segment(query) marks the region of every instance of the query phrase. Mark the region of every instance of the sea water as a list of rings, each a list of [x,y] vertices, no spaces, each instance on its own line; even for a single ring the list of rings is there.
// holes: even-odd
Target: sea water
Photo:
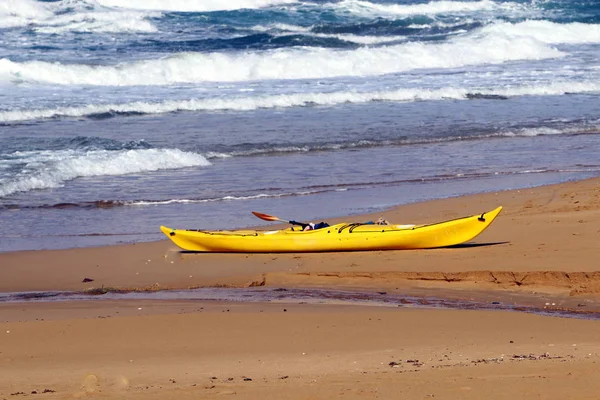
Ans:
[[[288,219],[311,220],[377,211],[400,204],[472,193],[537,186],[600,175],[600,3],[586,0],[525,1],[291,0],[64,0],[58,1],[0,0],[0,251],[91,246],[161,239],[159,225],[183,228],[225,229],[261,224],[249,211],[256,210]]]

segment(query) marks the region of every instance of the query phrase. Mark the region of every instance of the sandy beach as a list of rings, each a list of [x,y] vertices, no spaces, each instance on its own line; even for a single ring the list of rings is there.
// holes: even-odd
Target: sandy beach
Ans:
[[[430,309],[327,304],[271,303],[228,303],[209,301],[157,300],[110,300],[102,301],[28,302],[0,303],[0,399],[36,396],[59,399],[79,397],[164,399],[230,397],[253,399],[403,398],[492,399],[541,397],[549,399],[598,398],[600,391],[597,375],[600,350],[600,322],[596,320],[553,317],[515,312]],[[351,218],[362,221],[382,216],[396,223],[428,223],[484,212],[501,205],[505,208],[490,228],[466,246],[431,250],[311,254],[193,254],[180,252],[170,241],[81,249],[0,253],[0,292],[47,291],[79,291],[95,288],[133,290],[183,289],[205,287],[317,288],[391,292],[482,301],[497,301],[586,312],[600,311],[599,239],[600,235],[600,178],[587,180],[521,190],[486,193],[401,206],[378,214]]]
[[[144,399],[351,400],[396,399],[439,400],[600,399],[600,114],[600,1],[581,0],[333,0],[193,0],[0,0],[0,400]],[[184,230],[285,229],[290,221],[357,224],[310,233],[262,235],[258,238],[295,253],[198,253],[184,251],[170,240],[185,238]],[[311,251],[321,237],[346,252],[297,252],[301,241]],[[377,225],[359,226],[382,217],[394,225],[416,225],[397,233]],[[412,250],[354,251],[357,242],[379,248],[400,247],[396,235]],[[238,232],[236,243],[269,252]],[[256,217],[253,211],[278,217],[274,223]],[[456,220],[469,216],[469,230]]]

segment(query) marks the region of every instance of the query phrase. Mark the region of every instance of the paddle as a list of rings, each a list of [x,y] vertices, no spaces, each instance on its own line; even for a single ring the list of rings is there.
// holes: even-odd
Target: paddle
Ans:
[[[277,221],[290,223],[290,221],[281,219],[275,216],[270,215],[253,211],[251,212],[257,217],[264,220],[269,221]]]
[[[307,225],[303,223],[291,220],[286,220],[278,218],[278,217],[267,214],[252,211],[253,214],[257,217],[264,220],[269,221],[276,221],[289,223],[293,225],[298,225],[303,227]]]

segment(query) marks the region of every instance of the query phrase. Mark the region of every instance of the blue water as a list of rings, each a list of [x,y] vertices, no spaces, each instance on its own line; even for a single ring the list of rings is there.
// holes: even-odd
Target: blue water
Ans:
[[[260,224],[249,211],[256,210],[299,221],[375,211],[399,204],[471,193],[535,186],[600,175],[600,5],[590,1],[402,1],[171,0],[106,0],[18,1],[0,0],[0,251],[90,246],[161,239],[158,226],[220,229]]]

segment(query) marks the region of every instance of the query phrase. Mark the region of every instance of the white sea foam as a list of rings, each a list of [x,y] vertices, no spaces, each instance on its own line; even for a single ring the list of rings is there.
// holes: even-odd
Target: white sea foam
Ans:
[[[0,180],[0,198],[18,192],[24,192],[37,189],[54,188],[62,185],[66,182],[81,177],[116,175],[123,175],[161,170],[210,165],[209,161],[201,155],[174,149],[141,149],[137,150],[111,151],[101,150],[83,152],[74,150],[17,152],[11,156],[11,163],[19,162],[26,165],[24,170],[14,178],[7,178]]]
[[[523,6],[513,2],[503,3],[497,3],[489,0],[473,1],[432,1],[427,3],[407,5],[382,3],[375,3],[359,0],[344,0],[337,3],[332,3],[325,5],[340,11],[344,11],[367,16],[387,16],[431,15],[453,13],[468,13],[484,11],[507,10],[518,10],[523,9]]]
[[[99,3],[105,6],[142,10],[178,11],[179,12],[205,12],[225,10],[250,9],[254,9],[285,4],[294,3],[298,0],[146,0],[142,1],[138,0],[95,0]]]
[[[311,32],[311,28],[284,24],[272,24],[274,25],[264,26],[261,25],[252,27],[253,30],[260,32],[268,32],[275,36],[280,36],[292,34],[300,34],[308,36],[324,38],[333,38],[349,42],[360,44],[380,44],[400,41],[407,38],[404,36],[375,36],[346,34],[332,34]],[[279,32],[273,32],[274,30]]]
[[[0,0],[0,28],[8,28],[22,26],[29,24],[36,21],[50,18],[54,15],[48,8],[47,3],[42,3],[31,0]]]
[[[453,68],[465,66],[520,60],[537,60],[565,56],[562,52],[528,36],[511,37],[502,33],[480,33],[455,38],[443,43],[407,43],[374,48],[362,48],[351,50],[340,50],[320,48],[290,48],[259,52],[221,53],[181,53],[162,59],[141,61],[111,66],[76,65],[35,61],[20,63],[0,58],[0,81],[33,82],[66,85],[100,85],[109,86],[164,85],[184,83],[217,82],[231,82],[280,79],[310,79],[346,76],[373,76],[426,68]],[[507,25],[507,29],[512,29],[515,25]]]
[[[536,136],[557,135],[571,132],[569,131],[546,127],[536,127],[534,128],[522,128],[517,130],[504,132],[501,134],[504,136],[528,136],[532,137]]]
[[[71,31],[74,32],[118,33],[129,32],[141,32],[143,33],[156,32],[157,28],[150,22],[146,19],[154,15],[148,13],[117,11],[106,10],[108,11],[81,12],[74,14],[67,14],[59,15],[47,20],[38,22],[39,26],[33,29],[41,33],[58,34]]]
[[[160,15],[160,13],[150,13],[146,12],[117,10],[101,6],[92,0],[76,0],[46,3],[29,0],[0,0],[0,28],[6,28],[28,26],[33,30],[42,33],[61,33],[70,31],[81,32],[155,32],[156,28],[147,18]]]
[[[302,106],[331,106],[347,103],[364,103],[374,101],[389,101],[402,102],[451,99],[462,100],[467,99],[469,94],[506,96],[547,95],[561,95],[565,93],[600,93],[600,82],[556,82],[549,84],[520,86],[491,89],[461,88],[448,87],[434,90],[422,89],[400,89],[385,91],[369,91],[365,92],[343,91],[324,93],[302,93],[265,96],[175,100],[151,103],[142,101],[120,104],[101,104],[78,107],[66,107],[4,111],[0,112],[0,121],[5,123],[59,117],[77,117],[108,113],[133,113],[156,114],[183,111],[248,111],[260,109],[298,107]],[[210,155],[211,158],[222,157],[216,153]]]
[[[126,203],[124,205],[137,206],[160,205],[204,203],[224,201],[249,200],[264,198],[273,198],[289,196],[292,194],[256,194],[258,195],[242,196],[226,196],[218,198],[200,199],[176,199],[152,201],[134,201]]]
[[[475,19],[462,17],[464,18],[453,20],[456,22],[445,22],[442,20],[436,20],[426,24],[411,24],[406,27],[416,29],[424,29],[436,27],[441,28],[453,28],[458,26],[462,26],[471,24],[475,24]]]
[[[393,42],[397,42],[402,40],[406,40],[406,36],[375,36],[347,34],[336,34],[314,33],[307,34],[314,37],[327,38],[332,38],[337,39],[348,42],[367,45],[372,44],[381,44]]]
[[[373,101],[399,101],[432,100],[447,98],[463,98],[469,92],[464,89],[454,89],[450,88],[437,91],[402,89],[392,91],[370,92],[358,92],[344,91],[329,93],[304,93],[285,95],[277,95],[258,97],[243,97],[219,99],[196,99],[153,103],[143,102],[135,102],[124,104],[90,105],[83,107],[65,107],[50,109],[8,111],[0,112],[0,121],[9,122],[57,117],[59,116],[74,117],[106,113],[129,113],[133,112],[153,114],[180,111],[218,111],[227,110],[244,111],[265,108],[281,108],[311,105],[333,105],[351,102],[358,103]]]
[[[257,25],[251,28],[251,29],[262,32],[269,31],[274,29],[284,31],[296,32],[300,32],[305,33],[310,32],[311,27],[306,27],[295,25],[280,23],[276,23],[268,25]]]
[[[570,44],[600,43],[600,25],[596,24],[588,24],[576,22],[565,24],[554,23],[550,21],[534,20],[529,20],[516,24],[505,22],[497,23],[483,27],[479,32],[481,35],[504,35],[508,37],[515,38],[523,37],[532,38],[540,42],[548,44],[559,44],[563,43]]]
[[[539,96],[550,95],[561,95],[567,93],[596,93],[600,92],[600,83],[596,80],[592,80],[588,81],[575,82],[569,81],[560,81],[539,85],[528,85],[500,88],[492,92],[494,93],[484,91],[481,93],[488,94],[495,94],[507,96],[518,96],[535,95]]]

